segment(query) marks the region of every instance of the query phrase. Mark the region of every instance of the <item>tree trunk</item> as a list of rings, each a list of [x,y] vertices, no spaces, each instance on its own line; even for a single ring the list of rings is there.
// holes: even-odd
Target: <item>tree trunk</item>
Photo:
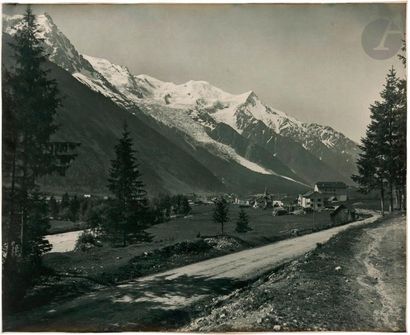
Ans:
[[[26,251],[24,240],[25,236],[25,215],[23,211],[21,213],[21,229],[20,234],[21,244],[22,256],[24,259],[25,255],[25,251]]]
[[[400,189],[401,193],[402,209],[405,210],[406,210],[406,179],[406,175],[407,174],[403,173],[401,179],[401,187]]]
[[[25,130],[24,134],[23,145],[22,173],[23,177],[22,176],[21,192],[22,196],[20,200],[21,204],[20,203],[21,209],[21,229],[20,231],[21,247],[22,256],[24,259],[26,250],[25,241],[25,225],[27,221],[28,198],[29,188],[29,178],[30,178],[28,170],[29,170],[28,165],[28,153],[27,144],[28,140],[27,135]]]
[[[381,215],[384,216],[384,190],[383,186],[381,186],[380,193],[381,209]]]
[[[14,231],[16,222],[15,221],[15,184],[16,180],[15,176],[16,170],[16,154],[14,151],[13,156],[12,171],[11,180],[10,203],[10,211],[8,231],[8,238],[7,247],[6,260],[10,258],[14,252],[13,248],[14,242]]]
[[[398,208],[398,210],[401,210],[402,206],[402,202],[401,198],[402,200],[401,192],[400,188],[396,188],[396,208]]]
[[[393,184],[391,181],[389,184],[389,198],[390,196],[389,203],[389,212],[392,213],[394,208],[394,204],[393,189]]]

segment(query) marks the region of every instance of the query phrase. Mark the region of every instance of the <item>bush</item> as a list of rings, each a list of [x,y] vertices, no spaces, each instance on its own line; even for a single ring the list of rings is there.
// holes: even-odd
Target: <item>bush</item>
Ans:
[[[101,247],[101,242],[92,233],[84,231],[78,238],[76,244],[75,249],[73,250],[84,252],[89,250],[95,247]]]
[[[249,227],[249,219],[247,213],[243,210],[245,209],[241,208],[236,226],[236,232],[241,233],[245,233],[252,230],[253,229]]]
[[[180,242],[174,245],[165,247],[161,251],[164,255],[181,254],[197,254],[203,252],[205,252],[211,249],[211,246],[203,240],[201,239],[196,241],[191,242],[187,241]]]

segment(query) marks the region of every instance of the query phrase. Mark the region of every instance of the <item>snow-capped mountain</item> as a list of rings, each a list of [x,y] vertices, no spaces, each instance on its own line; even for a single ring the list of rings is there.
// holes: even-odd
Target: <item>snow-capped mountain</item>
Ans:
[[[50,15],[46,14],[36,16],[36,22],[38,26],[38,30],[37,37],[42,40],[45,51],[51,61],[72,74],[80,73],[89,78],[95,85],[94,90],[100,89],[105,91],[109,90],[111,92],[111,99],[119,101],[123,99],[120,93],[99,72],[95,71],[91,65],[76,49],[71,43],[69,39],[62,33],[54,23]],[[3,32],[13,36],[22,25],[22,15],[15,15],[13,16],[3,15]]]
[[[107,60],[84,56],[91,64],[99,72],[123,94],[129,99],[124,105],[136,104],[159,121],[183,130],[197,140],[208,142],[208,130],[214,129],[216,124],[225,123],[241,134],[253,124],[260,122],[267,127],[261,131],[271,132],[273,136],[278,135],[290,138],[299,143],[308,151],[333,167],[337,169],[345,170],[349,176],[354,169],[355,159],[357,152],[357,145],[341,133],[330,127],[316,124],[303,123],[281,111],[272,108],[262,103],[256,94],[252,91],[237,95],[228,93],[204,81],[189,81],[180,85],[169,82],[164,82],[147,75],[133,75],[125,68],[112,64]],[[119,67],[123,71],[118,71]]]
[[[39,35],[43,40],[50,60],[67,71],[80,82],[110,99],[133,114],[141,112],[166,126],[180,131],[186,135],[186,141],[194,146],[199,145],[218,157],[235,162],[254,172],[278,176],[299,183],[314,183],[316,176],[302,171],[303,167],[280,148],[280,142],[291,141],[289,145],[299,145],[298,154],[311,161],[310,166],[316,164],[319,171],[333,169],[335,173],[330,175],[348,182],[355,167],[357,145],[341,133],[329,127],[313,124],[303,123],[288,115],[264,104],[253,91],[237,95],[226,92],[204,81],[190,81],[180,84],[162,81],[145,74],[137,75],[131,73],[127,67],[114,64],[105,59],[80,54],[54,23],[48,14],[36,16],[39,27]],[[226,132],[251,143],[263,151],[269,152],[270,158],[255,156],[249,150],[242,152],[237,143],[226,139]],[[13,35],[21,24],[21,16],[3,16],[3,30],[7,33]],[[229,126],[233,133],[225,128],[225,134],[221,133],[221,124]]]
[[[254,123],[258,120],[262,122],[275,133],[291,137],[302,144],[308,150],[312,150],[319,142],[330,149],[335,148],[340,149],[342,145],[346,151],[356,151],[357,147],[355,143],[339,132],[330,127],[313,124],[303,123],[281,111],[272,108],[262,103],[256,94],[252,91],[237,95],[230,94],[204,81],[189,81],[180,85],[169,82],[164,82],[147,75],[132,75],[126,67],[112,64],[107,60],[84,55],[85,59],[115,87],[128,98],[128,102],[132,101],[138,104],[145,102],[168,106],[169,108],[194,110],[189,114],[193,117],[198,117],[198,113],[205,112],[209,115],[206,126],[211,128],[216,123],[222,122],[228,124],[240,134],[249,123]]]

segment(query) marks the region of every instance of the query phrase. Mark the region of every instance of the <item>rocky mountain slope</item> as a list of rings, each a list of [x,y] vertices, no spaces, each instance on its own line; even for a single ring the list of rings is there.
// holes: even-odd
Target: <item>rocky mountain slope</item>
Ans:
[[[318,180],[342,180],[351,184],[350,177],[355,168],[355,158],[358,150],[356,144],[342,134],[329,127],[303,123],[281,112],[263,104],[253,91],[238,95],[230,94],[203,81],[191,81],[181,84],[161,81],[147,75],[133,75],[127,67],[114,64],[104,59],[80,54],[54,23],[48,14],[36,16],[39,27],[38,35],[43,39],[45,48],[51,62],[68,72],[71,77],[88,89],[97,93],[100,99],[110,100],[134,122],[142,120],[153,129],[161,133],[168,142],[187,153],[197,162],[206,168],[216,179],[220,185],[212,190],[240,187],[245,192],[245,186],[239,187],[238,172],[232,172],[227,166],[239,167],[244,178],[259,180],[256,184],[275,188],[279,185],[291,185],[289,189],[305,188]],[[3,30],[8,35],[14,35],[21,22],[21,16],[3,16]],[[191,182],[186,182],[184,173],[178,180],[184,185],[183,190],[189,190]],[[166,168],[156,161],[152,169]],[[200,180],[203,175],[199,170],[194,172]],[[87,123],[96,122],[97,115]],[[255,189],[254,183],[249,182],[251,189]],[[109,130],[111,123],[103,125]]]

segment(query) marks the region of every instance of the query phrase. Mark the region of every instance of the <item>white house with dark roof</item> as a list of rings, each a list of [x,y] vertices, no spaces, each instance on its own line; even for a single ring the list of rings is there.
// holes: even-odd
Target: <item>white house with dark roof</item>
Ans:
[[[347,185],[342,182],[317,182],[314,187],[314,190],[298,196],[298,205],[305,209],[311,209],[317,211],[325,208],[325,205],[329,202],[343,202],[347,200]]]
[[[326,199],[322,193],[315,191],[310,191],[300,196],[298,201],[300,206],[305,209],[311,209],[315,211],[323,209],[325,206],[325,201]]]
[[[324,195],[328,201],[347,201],[348,196],[347,195],[347,185],[343,182],[317,182],[314,187],[314,191],[318,192]]]

